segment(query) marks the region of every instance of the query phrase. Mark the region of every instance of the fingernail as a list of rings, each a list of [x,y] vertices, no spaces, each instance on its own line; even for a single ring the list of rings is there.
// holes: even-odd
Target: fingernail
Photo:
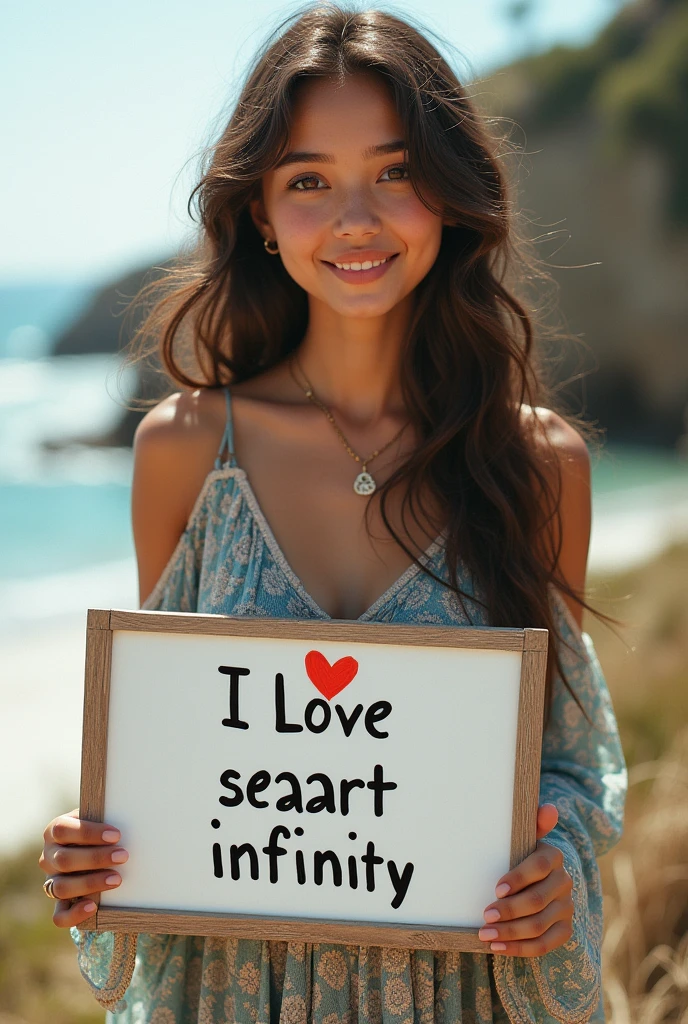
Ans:
[[[511,887],[506,883],[500,883],[496,888],[495,892],[497,897],[501,898],[508,894],[511,890]]]
[[[111,874],[106,877],[105,882],[109,885],[118,885],[121,880],[120,876],[117,874]]]
[[[102,832],[102,839],[106,842],[117,842],[120,837],[120,832],[115,830],[107,829]]]
[[[501,915],[499,911],[495,908],[488,908],[484,913],[484,918],[487,923],[492,923],[500,920]]]
[[[497,929],[491,928],[481,928],[478,933],[478,938],[484,941],[487,941],[498,938],[498,933]]]
[[[490,946],[490,950],[497,952],[502,952],[506,950],[506,944],[501,942],[493,942]]]
[[[97,910],[95,902],[89,901],[83,905],[83,910],[90,913]]]
[[[128,859],[128,854],[126,850],[122,849],[119,849],[112,852],[111,857],[111,861],[114,863],[125,863]]]

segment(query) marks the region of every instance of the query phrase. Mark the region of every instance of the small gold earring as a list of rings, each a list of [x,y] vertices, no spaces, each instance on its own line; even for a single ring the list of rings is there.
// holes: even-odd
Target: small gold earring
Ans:
[[[277,254],[279,250],[278,245],[276,240],[266,239],[265,238],[263,243],[266,251],[272,255]]]

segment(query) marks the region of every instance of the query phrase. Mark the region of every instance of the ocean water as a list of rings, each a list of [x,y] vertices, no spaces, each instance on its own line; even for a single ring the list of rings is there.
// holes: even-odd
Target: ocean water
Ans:
[[[132,461],[129,449],[97,449],[78,441],[100,434],[115,423],[132,390],[132,375],[118,376],[118,359],[100,355],[51,358],[47,353],[58,329],[88,301],[90,290],[82,285],[66,289],[22,289],[20,296],[0,290],[0,629],[68,615],[82,615],[88,607],[139,607],[129,505]],[[668,452],[613,447],[593,460],[594,510],[591,569],[607,571],[634,564],[653,555],[671,541],[688,536],[688,464]],[[57,441],[69,444],[61,452],[48,451],[44,444]],[[21,351],[20,341],[34,336],[34,349]]]
[[[49,353],[53,340],[65,326],[81,312],[95,293],[96,286],[93,282],[77,281],[71,282],[8,284],[0,284],[0,357],[35,358]]]

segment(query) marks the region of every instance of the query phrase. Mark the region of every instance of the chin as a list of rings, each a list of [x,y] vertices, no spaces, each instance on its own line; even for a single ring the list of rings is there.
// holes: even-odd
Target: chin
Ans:
[[[386,315],[397,306],[404,297],[384,298],[378,296],[370,295],[358,297],[355,301],[346,302],[325,300],[333,310],[343,316],[358,318],[372,318]]]

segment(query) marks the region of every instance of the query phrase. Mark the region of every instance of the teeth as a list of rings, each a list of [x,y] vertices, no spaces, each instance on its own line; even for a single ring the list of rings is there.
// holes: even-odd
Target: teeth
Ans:
[[[388,262],[391,257],[383,259],[370,261],[347,263],[335,263],[335,266],[339,269],[350,271],[355,271],[368,270],[374,267],[377,267],[384,263]]]

